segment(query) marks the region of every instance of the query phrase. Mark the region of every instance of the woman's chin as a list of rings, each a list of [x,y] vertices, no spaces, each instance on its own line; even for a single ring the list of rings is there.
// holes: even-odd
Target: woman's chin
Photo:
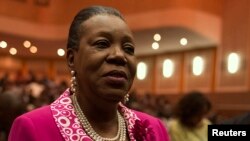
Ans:
[[[104,99],[112,102],[118,103],[122,101],[123,101],[124,97],[126,94],[127,93],[123,91],[125,90],[113,90],[111,91],[107,91],[102,95]]]

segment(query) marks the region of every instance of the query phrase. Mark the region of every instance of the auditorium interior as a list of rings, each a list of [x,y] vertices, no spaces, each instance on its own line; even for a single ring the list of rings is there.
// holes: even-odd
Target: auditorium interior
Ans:
[[[71,76],[66,63],[66,48],[69,25],[73,17],[81,8],[93,5],[102,5],[114,7],[121,11],[133,33],[136,41],[137,71],[136,76],[131,91],[137,98],[141,98],[141,103],[149,100],[148,105],[156,109],[162,108],[157,104],[162,97],[168,105],[174,105],[182,96],[191,91],[199,91],[205,94],[212,103],[212,109],[211,118],[216,122],[249,112],[250,110],[250,57],[250,0],[244,0],[146,0],[142,1],[134,0],[93,0],[89,1],[47,0],[0,0],[0,80],[7,79],[13,83],[26,79],[32,76],[38,80],[47,79],[47,81],[53,81],[54,85],[60,85],[64,84],[65,89],[69,85]],[[153,110],[148,109],[149,114],[155,114]],[[33,109],[32,105],[28,105],[28,109]]]

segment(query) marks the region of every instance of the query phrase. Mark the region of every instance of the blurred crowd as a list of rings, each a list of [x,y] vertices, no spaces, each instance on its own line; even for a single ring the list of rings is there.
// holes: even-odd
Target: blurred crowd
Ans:
[[[52,102],[69,86],[66,81],[57,82],[57,83],[45,77],[41,79],[37,79],[31,71],[28,77],[23,77],[17,74],[15,79],[11,79],[7,72],[0,80],[0,136],[0,141],[5,141],[9,132],[12,123],[15,118],[20,115],[24,113],[32,110],[39,107],[50,104]]]

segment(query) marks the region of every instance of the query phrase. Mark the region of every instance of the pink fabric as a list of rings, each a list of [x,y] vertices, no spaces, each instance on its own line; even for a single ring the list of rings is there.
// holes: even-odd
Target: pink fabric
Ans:
[[[35,110],[31,112],[25,114],[21,116],[16,119],[15,120],[12,126],[9,136],[8,141],[63,141],[62,135],[61,135],[59,130],[53,118],[50,108],[50,106],[45,106],[43,107]]]
[[[25,114],[17,118],[13,123],[9,137],[8,141],[69,141],[92,141],[84,131],[80,124],[78,119],[76,116],[72,102],[70,98],[69,99],[70,94],[67,89],[58,99],[49,106],[46,106],[35,110]],[[143,113],[137,111],[133,111],[125,107],[124,105],[120,104],[119,109],[123,116],[126,122],[128,130],[130,141],[136,141],[133,130],[134,130],[135,121],[146,121],[150,123],[148,128],[152,129],[155,137],[155,141],[169,141],[169,137],[165,128],[159,119],[153,117]]]

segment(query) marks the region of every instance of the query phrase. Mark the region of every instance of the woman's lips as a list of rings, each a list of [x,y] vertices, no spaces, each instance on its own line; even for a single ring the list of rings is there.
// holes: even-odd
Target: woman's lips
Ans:
[[[128,78],[126,73],[122,71],[117,70],[114,70],[110,71],[103,76],[108,77],[122,78],[127,79]]]
[[[111,76],[106,76],[107,78],[115,81],[125,81],[127,80],[123,77]]]
[[[104,76],[108,83],[116,86],[120,86],[124,85],[127,81],[127,76],[125,72],[121,71],[120,71],[115,70],[111,71],[105,74]]]

